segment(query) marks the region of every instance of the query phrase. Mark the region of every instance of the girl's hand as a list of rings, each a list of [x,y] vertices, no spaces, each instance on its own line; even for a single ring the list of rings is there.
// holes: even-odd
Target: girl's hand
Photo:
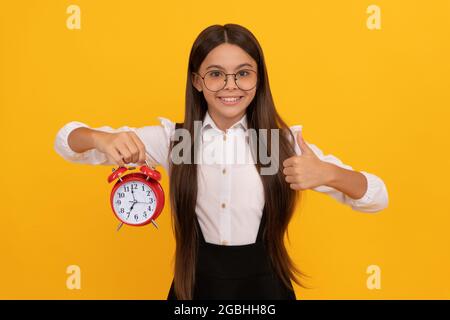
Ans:
[[[302,154],[297,156],[290,157],[283,162],[283,172],[286,176],[285,178],[286,182],[290,184],[291,189],[298,190],[302,190],[311,189],[321,185],[326,185],[332,180],[332,171],[329,163],[323,161],[318,158],[310,147],[306,143],[303,139],[301,131],[299,131],[297,135],[297,142]]]
[[[146,154],[145,146],[135,132],[131,131],[112,133],[100,131],[95,131],[94,138],[94,144],[96,149],[105,154],[109,161],[115,163],[120,166],[124,166],[129,163],[135,163],[139,165],[145,164]]]

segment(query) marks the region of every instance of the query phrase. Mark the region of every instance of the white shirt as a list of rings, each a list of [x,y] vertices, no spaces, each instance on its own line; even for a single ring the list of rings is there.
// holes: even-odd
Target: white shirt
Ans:
[[[228,161],[232,159],[240,159],[236,153],[249,152],[248,139],[246,141],[247,119],[245,115],[225,132],[219,129],[207,112],[201,128],[201,141],[200,148],[203,159],[208,159],[197,166],[198,170],[198,194],[196,206],[196,213],[206,242],[225,245],[241,245],[255,243],[264,205],[264,190],[258,171],[253,163],[238,161]],[[125,126],[115,129],[108,126],[98,127],[93,129],[108,132],[134,131],[145,145],[147,151],[157,163],[163,166],[169,174],[169,145],[175,129],[175,123],[166,118],[158,117],[162,125],[146,126],[137,128]],[[362,212],[373,213],[386,208],[388,204],[388,196],[386,187],[383,181],[375,175],[364,171],[359,171],[367,178],[368,186],[366,193],[359,199],[353,199],[336,189],[324,185],[311,189],[315,191],[327,194],[341,203],[349,206],[354,210]],[[87,164],[116,165],[109,162],[106,156],[95,148],[81,153],[74,152],[68,145],[68,137],[71,131],[80,127],[90,127],[79,121],[72,121],[63,126],[58,132],[54,144],[54,148],[59,155],[70,162]],[[330,154],[326,155],[314,144],[307,143],[317,156],[322,160],[353,171],[351,166],[345,164],[335,156]],[[213,164],[210,159],[217,159],[217,152],[224,156],[228,160]],[[289,127],[296,140],[298,130],[302,129],[301,125]],[[295,147],[297,155],[301,155],[301,151],[296,142]],[[134,162],[128,166],[138,166]]]

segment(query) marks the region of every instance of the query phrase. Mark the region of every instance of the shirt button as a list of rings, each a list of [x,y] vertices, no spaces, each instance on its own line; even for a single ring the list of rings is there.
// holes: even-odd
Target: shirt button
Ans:
[[[223,140],[226,141],[226,134],[223,135]]]
[[[226,173],[226,169],[223,169],[222,172],[224,175]]]
[[[223,242],[222,240],[222,245],[227,245],[228,243],[228,242],[224,240]]]
[[[223,208],[227,207],[226,206],[225,203],[222,203],[221,206]]]

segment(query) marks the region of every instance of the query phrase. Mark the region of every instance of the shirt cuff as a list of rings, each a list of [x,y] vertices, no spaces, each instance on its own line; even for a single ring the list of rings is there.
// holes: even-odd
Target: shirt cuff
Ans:
[[[86,124],[81,122],[76,121],[72,121],[63,126],[57,134],[57,138],[55,144],[55,150],[63,156],[70,159],[76,160],[80,160],[84,159],[87,155],[86,153],[78,153],[71,149],[68,143],[68,137],[72,131],[78,128],[83,127],[90,127]]]
[[[364,171],[359,171],[366,177],[367,181],[367,188],[366,192],[361,198],[357,199],[349,198],[349,201],[351,205],[358,208],[359,207],[365,207],[373,203],[375,198],[376,193],[377,193],[380,188],[381,187],[380,182],[378,177],[374,175]]]

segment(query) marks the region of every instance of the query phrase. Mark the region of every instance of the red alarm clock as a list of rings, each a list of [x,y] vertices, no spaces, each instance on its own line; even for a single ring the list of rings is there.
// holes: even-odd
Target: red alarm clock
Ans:
[[[161,174],[145,160],[146,164],[139,167],[139,172],[135,172],[124,174],[127,171],[136,169],[133,167],[120,167],[117,169],[113,169],[113,173],[108,178],[108,182],[110,183],[117,179],[110,196],[110,201],[111,207],[115,215],[120,222],[117,231],[125,224],[132,226],[143,226],[152,223],[157,229],[158,226],[155,221],[162,211],[164,204],[164,192],[159,182],[161,178]]]

